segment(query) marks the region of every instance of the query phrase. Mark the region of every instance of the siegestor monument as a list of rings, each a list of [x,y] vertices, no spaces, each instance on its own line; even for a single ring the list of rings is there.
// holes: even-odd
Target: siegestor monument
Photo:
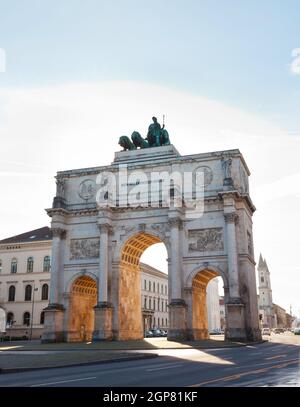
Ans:
[[[171,142],[167,131],[154,117],[145,139],[136,130],[131,137],[121,136],[119,142],[124,150],[116,153],[112,164],[105,166],[58,172],[56,177],[57,189],[52,208],[47,211],[52,220],[53,235],[50,304],[45,310],[45,331],[42,338],[43,342],[94,340],[126,340],[141,339],[143,335],[141,306],[140,257],[148,247],[156,243],[164,243],[168,254],[169,304],[169,321],[168,340],[195,340],[208,338],[208,328],[206,311],[206,286],[212,278],[219,276],[223,279],[226,308],[226,340],[256,341],[262,338],[259,328],[252,229],[252,215],[255,209],[249,194],[248,179],[250,172],[239,149],[181,156]]]

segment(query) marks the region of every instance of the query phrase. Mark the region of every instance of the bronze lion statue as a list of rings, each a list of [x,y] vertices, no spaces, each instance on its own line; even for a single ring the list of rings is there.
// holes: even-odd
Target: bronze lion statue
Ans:
[[[137,149],[137,147],[140,147],[141,149],[145,148],[147,148],[149,147],[149,143],[141,136],[139,132],[135,131],[134,131],[131,136],[131,138],[133,142]]]
[[[130,137],[125,136],[121,136],[119,139],[119,143],[118,143],[122,148],[123,146],[123,151],[130,150],[135,150],[136,148],[136,147],[129,138]]]

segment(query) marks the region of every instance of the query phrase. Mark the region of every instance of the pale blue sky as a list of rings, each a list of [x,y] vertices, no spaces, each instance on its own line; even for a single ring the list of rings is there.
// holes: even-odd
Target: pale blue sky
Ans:
[[[300,121],[299,107],[300,93],[300,76],[290,75],[291,51],[300,46],[300,2],[296,0],[266,0],[262,1],[214,0],[123,0],[50,0],[37,1],[31,0],[0,0],[0,47],[5,49],[7,54],[7,73],[0,75],[0,86],[11,86],[44,85],[83,81],[132,80],[153,83],[172,87],[221,101],[254,113],[293,133],[300,134]]]

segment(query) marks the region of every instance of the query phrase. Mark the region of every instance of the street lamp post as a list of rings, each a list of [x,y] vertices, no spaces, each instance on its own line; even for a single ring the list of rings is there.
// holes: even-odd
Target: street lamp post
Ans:
[[[35,288],[35,283],[33,286],[33,293],[32,308],[31,319],[30,336],[30,342],[32,339],[33,324],[34,312],[34,306],[35,292],[38,291],[38,288]]]

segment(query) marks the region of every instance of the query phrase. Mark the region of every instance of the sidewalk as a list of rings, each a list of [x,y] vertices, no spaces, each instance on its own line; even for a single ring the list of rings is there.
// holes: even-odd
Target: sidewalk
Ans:
[[[169,341],[165,338],[145,338],[144,340],[130,341],[119,341],[87,343],[64,343],[42,344],[38,341],[26,342],[6,342],[0,344],[0,374],[5,373],[16,372],[46,368],[61,367],[87,364],[108,363],[157,357],[157,353],[142,353],[142,351],[169,349],[206,349],[227,348],[247,346],[247,343],[231,342],[225,341],[221,337],[203,341],[181,342],[175,342]]]
[[[125,341],[109,341],[73,343],[59,343],[43,344],[38,341],[32,342],[22,341],[21,343],[17,341],[0,343],[0,351],[5,350],[20,350],[63,351],[88,350],[120,350],[124,351],[133,350],[144,350],[167,349],[190,349],[188,348],[205,349],[224,348],[231,347],[246,346],[253,343],[236,342],[224,341],[224,337],[221,335],[215,335],[212,339],[206,340],[181,342],[169,341],[165,338],[144,338],[143,340]]]

